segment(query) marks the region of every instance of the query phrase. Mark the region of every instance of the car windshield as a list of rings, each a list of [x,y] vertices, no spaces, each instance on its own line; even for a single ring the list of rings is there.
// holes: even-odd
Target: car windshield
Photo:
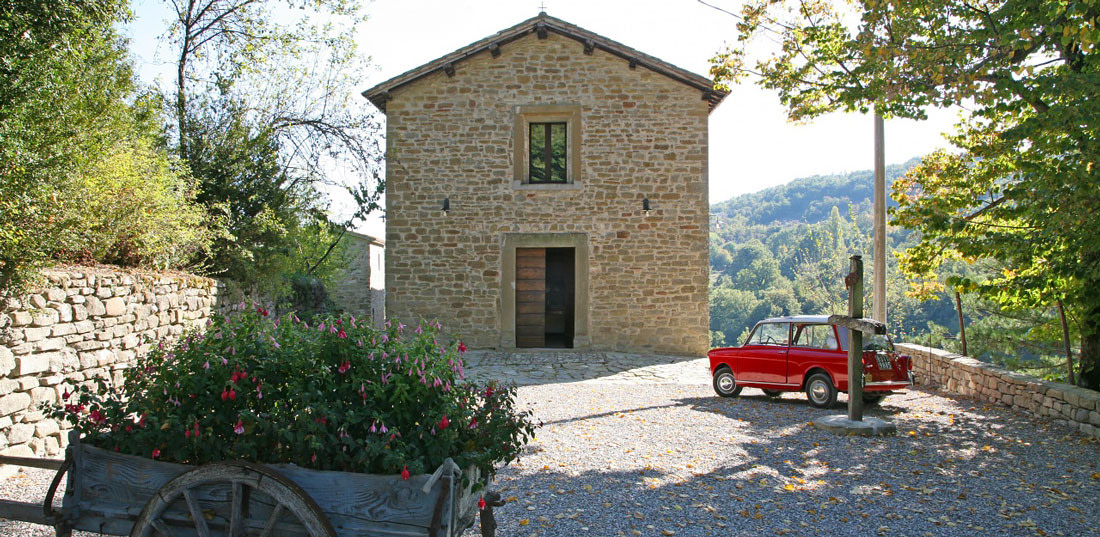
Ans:
[[[872,350],[876,351],[878,350],[893,351],[894,349],[892,342],[887,335],[878,334],[872,335],[864,334],[863,341],[863,351]]]
[[[880,350],[893,351],[895,350],[891,340],[887,335],[875,335],[863,334],[863,351]],[[849,330],[839,326],[837,331],[839,335],[842,350],[848,350],[849,334]]]

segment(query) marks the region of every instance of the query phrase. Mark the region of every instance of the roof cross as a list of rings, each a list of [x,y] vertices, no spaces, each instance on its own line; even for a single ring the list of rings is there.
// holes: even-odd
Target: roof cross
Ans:
[[[540,9],[540,13],[545,13],[546,5],[545,7],[545,2],[541,2],[539,7]]]

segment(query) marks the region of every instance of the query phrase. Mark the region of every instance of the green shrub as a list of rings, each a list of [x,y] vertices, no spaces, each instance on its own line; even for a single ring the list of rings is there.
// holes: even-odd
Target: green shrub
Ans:
[[[157,269],[184,268],[209,248],[212,237],[204,208],[195,202],[195,184],[178,163],[170,159],[164,151],[155,149],[148,139],[121,140],[112,147],[78,179],[73,197],[82,201],[73,217],[73,250],[93,261],[128,266],[138,266]]]
[[[290,315],[274,321],[264,309],[251,309],[216,318],[203,334],[191,334],[174,347],[157,348],[127,372],[123,386],[110,386],[101,380],[97,394],[85,389],[67,397],[51,414],[71,421],[90,444],[131,454],[191,465],[234,458],[267,463],[293,463],[306,468],[384,474],[431,472],[449,456],[462,467],[474,465],[491,477],[495,463],[513,461],[535,430],[527,413],[514,409],[514,388],[463,382],[462,342],[440,342],[438,322],[412,327],[397,324],[380,331],[350,318],[326,319],[313,326]]]

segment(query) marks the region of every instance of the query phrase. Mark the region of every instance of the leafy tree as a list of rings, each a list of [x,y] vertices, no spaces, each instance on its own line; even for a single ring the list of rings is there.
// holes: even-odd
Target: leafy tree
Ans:
[[[40,2],[0,0],[0,90],[0,288],[18,287],[34,277],[37,268],[46,264],[65,244],[67,193],[75,171],[107,143],[102,133],[116,131],[119,116],[125,113],[116,96],[130,88],[128,67],[123,60],[125,53],[109,30],[110,24],[124,13],[122,0]]]
[[[0,86],[0,289],[15,290],[35,280],[38,268],[56,261],[106,262],[160,268],[187,267],[209,242],[208,222],[193,203],[194,187],[184,168],[166,154],[158,105],[135,85],[125,46],[112,27],[127,16],[126,2],[115,0],[37,2],[0,0],[0,71],[5,83]]]
[[[730,345],[740,345],[735,339],[740,332],[760,319],[750,318],[760,302],[755,293],[751,291],[738,289],[726,284],[713,289],[710,295],[710,328],[712,333],[721,333],[721,341],[711,343]]]
[[[737,44],[714,58],[712,72],[721,84],[755,72],[764,86],[777,90],[792,119],[808,119],[834,110],[868,111],[873,107],[885,115],[923,119],[926,107],[966,103],[971,110],[951,140],[958,150],[930,155],[895,188],[894,222],[921,231],[921,243],[907,251],[902,267],[910,274],[930,276],[946,259],[996,259],[1007,268],[1002,274],[984,281],[957,281],[1002,304],[1032,307],[1062,301],[1080,310],[1081,385],[1100,390],[1100,234],[1096,234],[1100,171],[1096,169],[1100,88],[1096,43],[1100,41],[1099,6],[1091,2],[1058,2],[1046,0],[1008,0],[975,4],[956,0],[919,0],[907,2],[864,0],[854,3],[858,21],[825,0],[794,2],[755,0],[745,4],[738,25]],[[750,67],[746,62],[747,44],[764,32],[780,43],[780,49]]]
[[[353,98],[365,66],[352,38],[360,16],[358,3],[347,0],[304,0],[281,3],[269,0],[168,0],[175,14],[170,41],[175,51],[176,77],[174,87],[175,147],[200,181],[203,201],[213,214],[227,213],[229,233],[216,242],[210,263],[251,290],[270,295],[281,293],[290,274],[317,276],[340,259],[323,253],[339,251],[339,233],[323,235],[331,239],[314,258],[297,257],[308,254],[301,246],[302,230],[314,225],[328,200],[319,191],[324,185],[343,186],[342,175],[359,178],[353,186],[346,187],[358,204],[358,211],[338,226],[345,227],[378,209],[384,182],[379,172],[378,125]]]

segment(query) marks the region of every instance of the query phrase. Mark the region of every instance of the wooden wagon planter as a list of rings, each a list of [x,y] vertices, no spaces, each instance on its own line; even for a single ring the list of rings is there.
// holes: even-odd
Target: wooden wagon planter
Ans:
[[[461,470],[448,460],[435,474],[402,477],[312,470],[290,465],[265,465],[243,462],[223,462],[194,467],[111,452],[80,443],[78,433],[72,432],[64,461],[32,458],[0,457],[2,463],[58,470],[42,505],[0,499],[0,517],[54,526],[59,537],[68,537],[73,529],[113,535],[180,537],[306,536],[311,537],[455,537],[473,524],[480,495],[461,485],[463,472],[472,484],[478,476],[475,468]],[[500,505],[494,493],[482,515],[484,535],[493,535],[492,505]],[[67,475],[67,484],[60,511],[53,508],[53,499],[62,478]]]

